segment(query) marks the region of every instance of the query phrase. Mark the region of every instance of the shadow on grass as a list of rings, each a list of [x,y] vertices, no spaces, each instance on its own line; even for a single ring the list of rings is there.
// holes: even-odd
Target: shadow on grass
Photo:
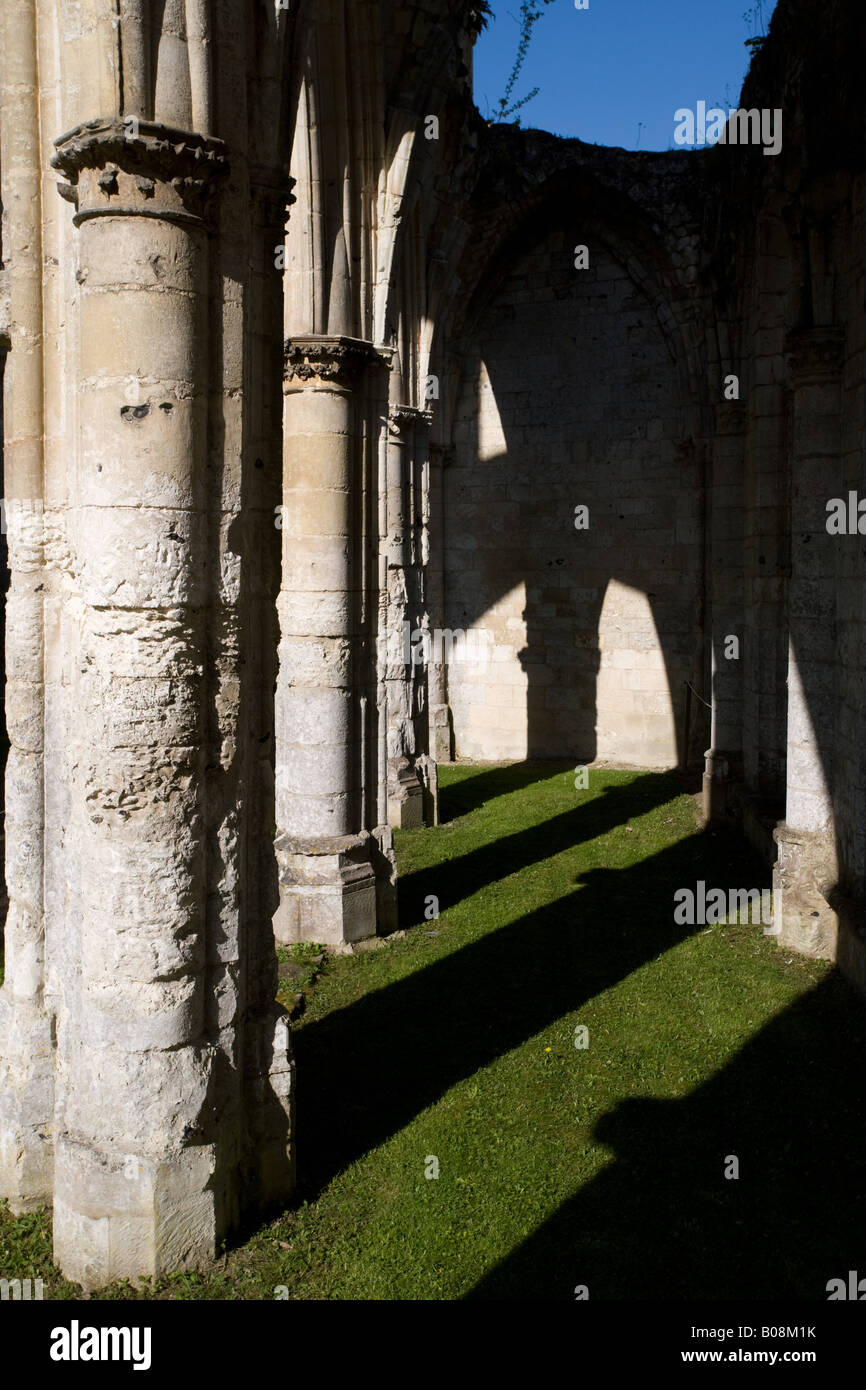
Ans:
[[[866,1111],[863,1106],[864,1004],[840,976],[831,975],[765,1026],[722,1071],[684,1100],[633,1099],[622,1103],[598,1122],[595,1139],[613,1150],[616,1162],[577,1194],[477,1285],[468,1298],[572,1300],[577,1285],[587,1285],[590,1299],[827,1299],[826,1283],[855,1269],[866,1276]],[[728,1155],[739,1158],[739,1179],[724,1179]],[[743,989],[750,987],[744,963]]]
[[[489,800],[521,790],[538,782],[545,781],[557,772],[572,767],[572,761],[526,761],[482,769],[475,773],[440,786],[439,824],[444,825],[482,806]]]
[[[634,780],[624,785],[607,786],[601,793],[574,793],[583,799],[574,807],[525,830],[502,836],[462,856],[398,878],[399,921],[403,928],[423,922],[425,902],[430,894],[438,897],[441,912],[506,876],[606,834],[619,825],[655,809],[681,795],[685,786],[681,773],[673,772],[635,774]],[[540,779],[522,764],[502,771],[524,777],[523,786]],[[549,764],[544,776],[551,776]]]
[[[533,1037],[538,1032],[674,946],[694,929],[673,923],[674,890],[702,878],[719,887],[740,886],[747,870],[741,843],[720,835],[696,834],[627,870],[591,870],[573,893],[493,931],[417,971],[301,1029],[297,1034],[299,1163],[302,1195],[311,1199],[341,1170],[400,1130],[457,1083]],[[599,815],[609,824],[637,813],[656,803],[643,780],[601,799],[601,814],[588,805],[555,821],[568,821],[568,834],[599,833]],[[535,828],[509,838],[510,869],[553,852],[548,826],[542,843]],[[762,881],[753,869],[750,882],[759,887]]]

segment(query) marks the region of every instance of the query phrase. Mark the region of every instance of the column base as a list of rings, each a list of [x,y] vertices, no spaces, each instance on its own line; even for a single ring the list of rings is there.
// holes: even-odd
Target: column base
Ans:
[[[431,826],[439,826],[439,804],[438,765],[434,758],[428,755],[422,755],[418,759],[416,764],[423,786],[424,824]]]
[[[421,827],[424,823],[424,789],[416,769],[406,758],[400,760],[399,765],[389,768],[388,824],[395,829],[412,829]]]
[[[51,1203],[54,1178],[53,1119],[54,1097],[54,1043],[52,1022],[42,1009],[0,997],[0,1197],[6,1198],[14,1215],[21,1215]]]
[[[778,857],[773,873],[773,888],[782,892],[782,928],[778,938],[779,944],[806,956],[836,961],[838,948],[839,918],[830,902],[837,879],[836,849],[832,831],[807,831],[794,829],[782,822],[773,832],[778,849]]]
[[[215,1258],[218,1238],[224,1233],[218,1226],[218,1195],[213,1189],[216,1163],[214,1145],[191,1146],[170,1156],[99,1151],[65,1136],[58,1140],[54,1205],[54,1258],[66,1277],[92,1291],[118,1279],[157,1278],[168,1272],[199,1267]]]
[[[265,1220],[273,1213],[283,1210],[294,1193],[296,1185],[295,1133],[295,1070],[292,1052],[290,1020],[287,1011],[275,1004],[272,1014],[248,1031],[246,1043],[247,1065],[244,1088],[248,1120],[248,1150],[241,1192],[244,1218]]]
[[[281,944],[309,941],[336,949],[376,935],[377,913],[376,873],[371,858],[370,834],[356,836],[328,837],[310,839],[284,835],[276,841],[280,886],[280,905],[274,919],[275,938]]]
[[[731,795],[741,776],[741,755],[709,748],[704,755],[704,771],[702,785],[702,818],[705,825],[716,824],[729,818]]]
[[[446,704],[429,706],[429,746],[431,758],[436,762],[449,762],[453,760],[453,733],[450,706]]]
[[[379,935],[387,936],[398,929],[397,867],[393,841],[393,828],[389,825],[378,826],[373,832],[372,837],[374,847],[372,857],[376,878],[377,908],[377,923]]]

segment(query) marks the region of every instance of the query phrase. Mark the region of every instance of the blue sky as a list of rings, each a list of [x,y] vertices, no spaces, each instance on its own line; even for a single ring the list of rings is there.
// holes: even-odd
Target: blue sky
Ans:
[[[573,0],[552,0],[534,27],[532,45],[511,99],[523,97],[536,85],[541,93],[519,112],[523,127],[536,127],[590,142],[633,149],[664,150],[673,146],[674,111],[702,100],[713,106],[736,107],[751,53],[744,40],[765,31],[777,0],[763,0],[763,27],[745,13],[755,9],[756,0],[589,0],[589,9],[577,11]],[[475,48],[475,100],[483,115],[491,117],[505,87],[517,53],[520,0],[490,0],[494,16]]]

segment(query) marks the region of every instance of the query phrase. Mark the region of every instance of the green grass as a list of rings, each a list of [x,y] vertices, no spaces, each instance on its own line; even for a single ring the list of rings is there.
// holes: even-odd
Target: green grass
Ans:
[[[298,1069],[299,1203],[203,1274],[179,1276],[139,1291],[116,1285],[101,1297],[272,1299],[280,1285],[295,1299],[572,1298],[575,1285],[588,1283],[591,1297],[823,1297],[826,1280],[862,1264],[866,1211],[864,1123],[858,1105],[863,1038],[863,1004],[825,964],[791,958],[751,924],[684,928],[673,923],[673,893],[703,878],[709,886],[762,887],[770,881],[737,840],[696,829],[695,802],[675,775],[592,769],[588,791],[576,791],[570,770],[521,764],[508,768],[441,768],[443,825],[397,835],[402,939],[372,953],[331,959],[307,988],[307,1010],[294,1030]],[[0,1214],[0,1275],[45,1278],[47,1296],[71,1295],[51,1265],[48,1217]],[[731,1153],[741,1162],[738,1182],[722,1176]],[[588,1028],[589,1048],[575,1047],[576,1026]],[[438,1179],[425,1177],[432,1156],[438,1160]]]
[[[314,943],[300,942],[287,947],[278,947],[276,952],[279,965],[292,965],[296,972],[289,978],[280,978],[278,986],[277,999],[285,1007],[291,1009],[297,995],[303,995],[305,1002],[313,988],[324,965],[322,948]]]

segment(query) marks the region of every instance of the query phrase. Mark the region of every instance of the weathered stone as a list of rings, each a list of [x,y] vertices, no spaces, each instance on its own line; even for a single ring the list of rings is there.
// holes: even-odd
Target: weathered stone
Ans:
[[[776,864],[784,946],[832,958],[861,986],[866,979],[866,760],[862,453],[866,196],[857,5],[830,0],[807,32],[795,0],[781,0],[743,92],[747,109],[789,97],[784,149],[772,160],[735,148],[635,154],[482,121],[470,99],[471,48],[487,7],[467,0],[338,0],[249,6],[9,0],[0,11],[0,171],[4,219],[0,341],[4,361],[4,523],[11,567],[6,609],[5,981],[0,999],[0,1191],[19,1212],[53,1200],[56,1259],[84,1287],[205,1263],[232,1226],[286,1205],[295,1181],[291,1017],[277,1003],[277,942],[317,941],[339,955],[399,940],[393,830],[438,821],[437,759],[559,757],[661,768],[704,763],[704,819],[734,820]],[[836,535],[825,524],[833,498],[852,524]]]

